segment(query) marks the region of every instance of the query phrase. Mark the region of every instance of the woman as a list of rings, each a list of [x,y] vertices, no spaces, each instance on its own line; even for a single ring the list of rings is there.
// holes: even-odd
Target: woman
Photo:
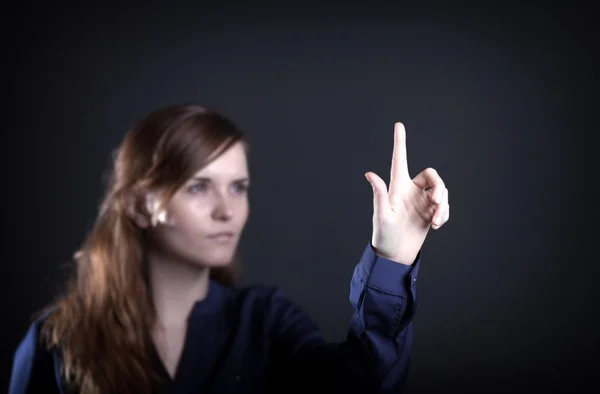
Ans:
[[[448,193],[443,181],[432,168],[410,179],[406,162],[405,133],[402,124],[396,124],[390,190],[374,172],[366,175],[374,190],[373,236],[351,278],[350,300],[355,310],[345,342],[327,345],[313,322],[277,288],[258,286],[239,288],[235,286],[236,249],[248,216],[248,187],[247,148],[242,133],[224,116],[196,105],[181,105],[158,109],[137,123],[127,135],[115,155],[113,175],[93,229],[76,255],[77,270],[66,292],[36,318],[15,354],[9,393],[149,393],[153,392],[214,393],[309,392],[323,389],[335,392],[398,392],[405,380],[412,340],[412,320],[416,305],[416,282],[420,250],[430,226],[437,229],[449,219]]]

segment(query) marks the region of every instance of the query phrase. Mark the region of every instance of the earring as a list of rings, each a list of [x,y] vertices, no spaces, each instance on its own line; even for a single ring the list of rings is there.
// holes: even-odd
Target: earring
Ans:
[[[159,212],[156,216],[157,221],[162,224],[167,224],[166,211],[162,210],[164,211]]]

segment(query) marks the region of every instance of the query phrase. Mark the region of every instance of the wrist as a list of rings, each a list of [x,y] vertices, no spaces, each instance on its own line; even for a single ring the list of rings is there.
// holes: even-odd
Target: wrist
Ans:
[[[376,247],[372,243],[373,250],[377,256],[403,265],[412,266],[414,263],[418,254],[419,253],[412,253],[388,254],[383,252]]]

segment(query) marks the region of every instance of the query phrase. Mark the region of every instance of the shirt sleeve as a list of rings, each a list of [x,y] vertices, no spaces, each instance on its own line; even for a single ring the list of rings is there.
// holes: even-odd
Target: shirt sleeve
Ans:
[[[346,340],[340,343],[326,343],[315,324],[299,307],[295,305],[278,289],[273,292],[271,300],[271,349],[274,368],[273,380],[288,391],[323,390],[348,393],[397,393],[401,391],[408,371],[412,339],[412,319],[416,310],[416,281],[421,255],[420,251],[411,267],[377,256],[369,243],[354,271],[350,287],[350,302],[355,310],[350,322]]]

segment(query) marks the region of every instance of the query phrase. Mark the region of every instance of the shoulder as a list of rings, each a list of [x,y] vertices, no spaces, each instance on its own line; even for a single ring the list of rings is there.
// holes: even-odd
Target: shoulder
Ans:
[[[40,331],[47,317],[42,317],[31,323],[21,341],[18,345],[13,358],[13,363],[11,372],[9,393],[18,393],[25,392],[39,386],[49,388],[53,384],[54,372],[54,359],[51,351],[47,349],[40,339]]]
[[[28,371],[32,369],[35,360],[40,354],[41,343],[40,338],[40,332],[44,322],[44,319],[40,319],[33,322],[28,328],[17,348],[14,355],[13,366],[13,370],[22,371]]]

